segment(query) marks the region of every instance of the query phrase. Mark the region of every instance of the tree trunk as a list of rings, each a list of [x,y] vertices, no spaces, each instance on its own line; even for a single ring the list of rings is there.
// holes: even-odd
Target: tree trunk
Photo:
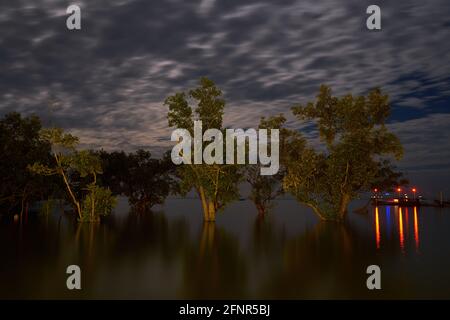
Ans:
[[[208,206],[208,219],[207,221],[213,222],[215,221],[216,209],[213,201],[209,201]]]
[[[200,254],[202,258],[206,253],[212,249],[214,243],[215,229],[216,228],[215,223],[205,222],[204,221],[202,228],[200,244]]]
[[[97,218],[95,214],[95,207],[96,203],[95,202],[96,197],[96,193],[97,192],[93,191],[97,189],[93,189],[91,192],[91,221],[96,221],[97,219],[95,218]],[[94,180],[93,184],[95,185],[97,180],[95,172],[94,171],[93,178],[94,176]]]
[[[321,211],[313,204],[309,203],[305,203],[306,205],[310,207],[319,218],[323,221],[327,220]]]
[[[215,221],[216,207],[214,201],[211,200],[206,197],[203,187],[198,188],[198,193],[201,200],[203,212],[203,215],[204,221],[209,222],[213,222]]]
[[[204,221],[208,221],[209,214],[208,205],[205,195],[203,187],[200,187],[198,190],[199,196],[201,200],[203,212],[203,217]]]
[[[62,176],[67,189],[70,196],[71,196],[72,200],[76,207],[79,219],[81,220],[82,218],[81,212],[81,208],[80,204],[77,200],[70,186],[67,178],[64,173],[62,169],[61,168],[60,173]]]
[[[264,216],[266,212],[266,210],[265,206],[261,203],[255,203],[256,209],[257,207],[258,215],[260,216]]]
[[[350,195],[349,195],[345,193],[345,194],[342,195],[340,202],[339,210],[338,215],[339,219],[342,220],[344,219],[346,214],[348,210],[348,206],[350,202]]]

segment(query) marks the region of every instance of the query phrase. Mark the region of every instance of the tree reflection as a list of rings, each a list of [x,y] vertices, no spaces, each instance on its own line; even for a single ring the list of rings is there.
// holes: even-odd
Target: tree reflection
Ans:
[[[277,230],[274,219],[272,215],[262,215],[258,214],[253,224],[252,229],[252,251],[254,258],[258,259],[259,258],[264,259],[273,254],[273,252],[278,252],[282,250],[284,241],[286,237],[284,230]]]
[[[286,241],[282,253],[282,266],[277,270],[272,270],[272,275],[261,290],[264,297],[283,298],[321,298],[334,297],[346,298],[354,296],[363,297],[367,292],[365,285],[366,277],[365,270],[367,266],[376,262],[370,252],[367,241],[363,241],[350,226],[338,223],[320,222],[310,230],[301,235]]]
[[[184,255],[183,266],[183,297],[194,299],[207,298],[233,298],[245,296],[247,273],[244,257],[240,251],[238,242],[221,228],[218,227],[213,223],[204,222],[202,226],[198,242],[194,241]]]

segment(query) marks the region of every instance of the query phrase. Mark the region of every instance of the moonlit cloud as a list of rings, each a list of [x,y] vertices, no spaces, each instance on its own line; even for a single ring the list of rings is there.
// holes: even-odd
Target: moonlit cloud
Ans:
[[[216,1],[217,0],[201,0],[199,7],[199,13],[203,15],[208,14],[213,8]]]
[[[288,113],[293,104],[313,99],[321,83],[329,84],[336,94],[353,93],[363,94],[373,87],[380,87],[390,95],[393,106],[392,126],[405,144],[406,156],[401,166],[411,169],[417,156],[427,169],[449,167],[449,145],[450,57],[450,25],[448,15],[450,3],[446,0],[396,2],[381,1],[377,4],[382,8],[382,31],[372,32],[365,29],[366,9],[370,1],[351,0],[343,2],[312,0],[255,1],[219,0],[176,1],[117,0],[77,1],[82,11],[82,31],[68,31],[65,26],[67,3],[53,0],[27,1],[6,0],[0,3],[0,114],[15,111],[38,114],[48,123],[57,124],[80,136],[86,147],[133,150],[142,146],[159,154],[171,145],[163,99],[172,93],[194,87],[200,76],[209,76],[224,91],[227,102],[226,126],[255,127],[260,116]],[[422,129],[410,130],[414,126]]]

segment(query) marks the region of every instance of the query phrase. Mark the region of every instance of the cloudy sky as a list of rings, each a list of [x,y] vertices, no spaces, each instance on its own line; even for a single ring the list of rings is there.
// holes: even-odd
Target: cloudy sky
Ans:
[[[429,190],[443,189],[449,191],[450,167],[450,2],[446,0],[371,1],[359,0],[340,1],[308,0],[247,1],[237,0],[107,0],[74,1],[48,0],[2,0],[0,6],[0,115],[13,111],[42,116],[45,122],[63,127],[80,137],[85,147],[133,150],[140,147],[150,149],[157,153],[172,146],[163,101],[170,94],[193,87],[201,76],[208,76],[224,91],[227,104],[225,124],[234,127],[254,127],[260,116],[289,112],[291,105],[312,100],[321,83],[330,85],[337,95],[348,93],[364,94],[373,87],[380,87],[390,95],[393,109],[389,125],[399,136],[405,146],[406,156],[399,165],[418,184]],[[382,31],[366,30],[366,7],[371,4],[380,5],[382,14]],[[81,6],[82,31],[69,31],[66,27],[66,9],[71,3]]]

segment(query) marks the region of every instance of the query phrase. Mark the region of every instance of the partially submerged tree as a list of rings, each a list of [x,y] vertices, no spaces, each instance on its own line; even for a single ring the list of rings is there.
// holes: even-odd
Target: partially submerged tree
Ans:
[[[47,176],[59,175],[62,179],[70,200],[78,216],[78,221],[98,221],[100,216],[109,214],[115,204],[116,199],[112,195],[110,190],[97,186],[97,175],[102,173],[101,160],[91,152],[84,150],[78,152],[75,148],[78,143],[78,138],[70,134],[64,133],[62,129],[58,128],[42,129],[40,133],[42,139],[48,142],[52,146],[53,166],[37,162],[29,166],[30,171],[37,174]],[[90,180],[82,192],[78,192],[85,195],[80,197],[77,192],[77,183],[74,182],[73,175],[77,175]]]
[[[244,169],[245,180],[248,182],[251,187],[249,198],[255,205],[260,216],[264,216],[266,214],[272,209],[273,205],[273,200],[280,195],[284,193],[281,185],[282,175],[279,171],[276,175],[261,175],[260,172],[261,165],[257,164],[248,164]]]
[[[249,199],[254,203],[257,209],[258,213],[261,217],[268,213],[273,206],[273,200],[284,193],[282,186],[282,180],[286,170],[281,166],[275,175],[261,175],[261,164],[249,164],[242,168],[243,173],[247,182],[251,187]],[[284,150],[285,140],[289,140],[292,134],[292,132],[283,127],[286,120],[283,115],[279,115],[267,118],[262,117],[259,125],[259,129],[276,129],[280,130],[280,139],[281,157]],[[271,148],[270,143],[267,147]]]
[[[239,180],[238,166],[229,164],[219,164],[215,163],[211,164],[195,164],[193,160],[190,164],[185,164],[177,168],[177,173],[180,179],[180,193],[185,194],[194,188],[201,201],[203,212],[204,221],[214,221],[216,216],[216,212],[231,201],[238,198],[238,191],[237,184]],[[222,92],[215,85],[212,81],[206,78],[201,78],[199,86],[188,93],[178,93],[165,99],[165,105],[169,107],[168,120],[169,126],[187,130],[194,136],[194,120],[202,120],[202,135],[208,129],[217,129],[223,131],[222,122],[223,113],[225,102],[222,98]],[[196,104],[194,108],[190,105],[190,101]]]
[[[330,88],[326,86],[321,86],[316,102],[310,102],[306,105],[296,105],[291,109],[300,121],[311,121],[316,124],[324,150],[305,147],[299,157],[291,157],[286,159],[287,173],[283,182],[284,188],[295,196],[297,200],[311,207],[320,218],[326,220],[340,220],[344,219],[349,203],[361,192],[368,191],[380,175],[380,171],[385,160],[394,157],[400,160],[403,150],[398,138],[387,129],[385,125],[390,109],[387,96],[382,94],[379,90],[374,90],[366,96],[357,96],[347,95],[339,98],[332,96]],[[295,152],[297,147],[290,147]]]

